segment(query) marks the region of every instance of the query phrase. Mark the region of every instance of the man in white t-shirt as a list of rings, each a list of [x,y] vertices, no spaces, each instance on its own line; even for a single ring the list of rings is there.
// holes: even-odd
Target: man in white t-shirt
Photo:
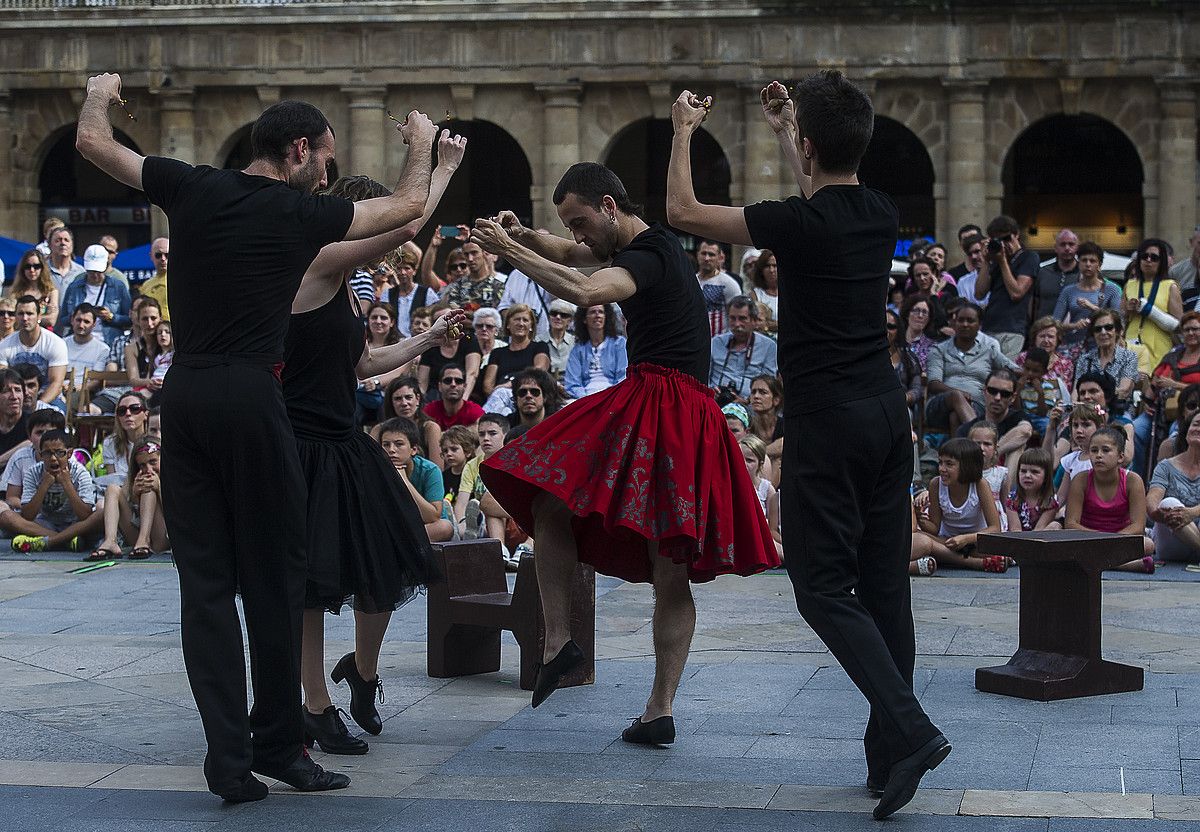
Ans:
[[[534,313],[535,325],[533,339],[539,341],[548,341],[550,336],[549,319],[550,306],[557,298],[530,279],[518,269],[513,269],[505,281],[504,293],[497,307],[498,311],[502,312],[511,306],[517,304],[527,305]]]
[[[8,367],[23,363],[31,364],[38,369],[41,386],[40,401],[65,409],[65,403],[60,399],[68,365],[68,352],[64,340],[39,325],[39,304],[36,298],[27,295],[17,299],[16,309],[17,331],[0,341],[0,367]]]
[[[76,385],[82,385],[86,370],[99,371],[105,370],[109,354],[109,346],[93,333],[96,323],[96,311],[94,306],[85,302],[76,306],[71,319],[72,335],[65,339],[69,366],[74,368]],[[95,387],[99,387],[99,382],[94,382]]]
[[[722,254],[719,243],[704,239],[700,244],[696,253],[698,268],[697,277],[704,297],[710,325],[711,338],[727,332],[726,311],[729,302],[742,293],[738,284],[732,277],[721,270]]]

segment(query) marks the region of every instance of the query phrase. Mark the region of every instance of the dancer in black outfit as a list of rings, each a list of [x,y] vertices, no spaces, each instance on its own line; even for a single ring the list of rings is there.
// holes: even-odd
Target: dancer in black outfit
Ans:
[[[871,138],[873,114],[869,99],[836,71],[824,71],[798,84],[796,106],[778,81],[761,91],[763,110],[798,178],[803,196],[737,208],[702,205],[695,199],[690,170],[690,137],[708,112],[700,98],[685,90],[672,108],[675,135],[668,177],[668,219],[673,225],[696,235],[774,251],[780,267],[780,364],[786,390],[803,392],[788,397],[782,476],[785,559],[800,611],[871,704],[871,714],[864,738],[869,789],[882,795],[873,815],[882,820],[912,800],[923,773],[943,762],[951,747],[924,713],[912,689],[915,643],[907,569],[910,545],[909,488],[912,466],[911,430],[903,393],[888,360],[884,323],[888,276],[898,231],[898,213],[888,196],[860,185],[855,172]]]
[[[268,788],[251,770],[306,791],[346,787],[346,776],[325,771],[304,754],[300,688],[300,635],[306,564],[304,533],[305,486],[278,379],[291,303],[305,271],[323,245],[343,239],[362,239],[393,230],[420,216],[428,196],[430,160],[435,129],[428,117],[412,112],[400,130],[411,148],[396,195],[358,203],[311,193],[323,185],[334,156],[334,134],[320,111],[303,102],[284,101],[263,112],[252,131],[252,162],[245,172],[217,170],[164,158],[146,158],[114,141],[107,110],[121,101],[119,76],[107,74],[90,78],[79,120],[77,147],[83,156],[119,181],[141,190],[169,216],[173,249],[170,295],[177,348],[173,370],[163,388],[164,443],[163,506],[180,576],[182,638],[186,667],[209,745],[204,768],[210,791],[234,802],[263,799]],[[247,716],[242,637],[233,597],[241,592],[249,641],[255,706]]]
[[[383,726],[373,700],[383,687],[377,673],[379,653],[392,611],[411,599],[433,576],[432,555],[423,522],[409,492],[386,453],[355,424],[355,390],[359,379],[386,374],[431,348],[452,345],[465,328],[466,314],[458,309],[440,317],[427,332],[375,350],[367,343],[360,304],[346,282],[356,267],[370,263],[414,237],[432,213],[465,153],[466,139],[443,130],[425,214],[399,230],[364,241],[336,243],[325,247],[307,271],[295,301],[287,338],[283,376],[284,396],[308,490],[307,540],[309,573],[303,628],[302,677],[306,742],[316,742],[328,754],[363,754],[369,750],[366,741],[350,735],[330,697],[324,679],[324,609],[338,613],[346,600],[353,596],[356,650],[342,657],[332,673],[334,681],[347,681],[351,691],[350,715],[368,734],[379,735]],[[345,177],[334,184],[329,193],[357,201],[386,195],[387,189],[367,177]]]

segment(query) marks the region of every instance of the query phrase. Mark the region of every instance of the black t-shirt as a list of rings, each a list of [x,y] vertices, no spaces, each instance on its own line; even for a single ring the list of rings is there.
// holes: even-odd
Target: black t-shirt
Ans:
[[[1011,408],[1004,418],[997,425],[998,432],[1001,437],[1021,423],[1029,421],[1028,417],[1021,409]],[[988,418],[984,416],[975,419],[961,426],[955,436],[964,438],[968,437],[970,431],[974,426],[988,422]]]
[[[170,221],[172,256],[168,291],[176,350],[181,354],[258,353],[282,359],[291,305],[304,273],[323,245],[344,239],[353,219],[353,203],[342,198],[304,194],[277,180],[182,162],[162,157],[147,157],[142,170],[143,187],[150,201],[164,210]]]
[[[971,270],[966,262],[963,262],[949,269],[948,272],[956,281],[967,274]]]
[[[523,350],[513,351],[511,347],[501,347],[494,349],[490,355],[488,362],[489,367],[493,366],[497,368],[495,383],[500,384],[510,380],[519,372],[533,365],[534,358],[538,355],[546,355],[549,360],[549,350],[546,342],[532,341]]]
[[[707,385],[711,355],[711,338],[704,298],[691,263],[675,235],[656,222],[615,254],[611,265],[626,269],[634,279],[637,289],[634,295],[619,302],[627,323],[627,350],[629,364],[648,363],[681,371]]]
[[[10,450],[20,443],[28,439],[27,424],[28,414],[23,414],[14,426],[6,433],[0,433],[0,453],[4,453]]]
[[[462,473],[455,473],[448,467],[442,471],[442,476],[445,490],[447,495],[457,495],[461,483]]]
[[[892,259],[898,232],[898,211],[889,196],[861,185],[831,185],[819,189],[809,200],[799,196],[747,206],[743,213],[755,247],[770,249],[779,259],[779,367],[788,395],[784,412],[788,416],[814,412],[830,406],[901,389],[888,355],[885,310]]]
[[[1013,301],[1003,281],[999,264],[992,264],[990,268],[991,280],[989,304],[984,310],[981,327],[987,334],[1009,333],[1024,334],[1028,327],[1029,310],[1036,287],[1032,286],[1019,301]],[[1014,277],[1025,275],[1036,281],[1040,268],[1039,259],[1036,253],[1027,249],[1022,249],[1009,259],[1010,269]],[[1041,314],[1050,314],[1052,309]]]
[[[472,335],[469,335],[458,341],[454,356],[448,358],[442,354],[440,345],[432,346],[421,354],[419,361],[421,366],[428,367],[430,372],[429,379],[430,391],[436,391],[438,380],[444,366],[450,363],[456,363],[461,367],[465,367],[465,359],[468,354],[481,352],[477,342]],[[491,354],[495,355],[496,349]]]

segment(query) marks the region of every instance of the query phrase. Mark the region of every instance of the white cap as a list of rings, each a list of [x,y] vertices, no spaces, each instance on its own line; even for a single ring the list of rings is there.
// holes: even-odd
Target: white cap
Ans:
[[[109,266],[107,250],[103,245],[95,244],[90,246],[84,251],[83,264],[86,271],[106,272]]]

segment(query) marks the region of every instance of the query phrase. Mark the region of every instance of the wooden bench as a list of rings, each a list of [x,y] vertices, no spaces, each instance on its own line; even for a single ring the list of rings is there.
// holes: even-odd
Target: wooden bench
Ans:
[[[427,664],[429,677],[446,678],[499,671],[501,664],[501,630],[512,631],[520,647],[520,687],[532,691],[543,649],[544,624],[533,555],[524,555],[520,561],[513,592],[509,592],[499,541],[483,539],[433,545],[438,564],[445,579],[429,587],[427,608],[428,634]],[[595,574],[591,567],[580,564],[577,570],[572,595],[571,635],[584,652],[585,662],[563,681],[562,687],[594,683],[595,609]]]
[[[975,687],[982,691],[1042,701],[1142,690],[1144,681],[1142,668],[1106,661],[1101,656],[1102,571],[1143,557],[1143,543],[1141,535],[1118,535],[1079,531],[1047,531],[980,535],[976,546],[979,555],[1008,555],[1020,565],[1019,648],[1006,665],[976,669]]]

